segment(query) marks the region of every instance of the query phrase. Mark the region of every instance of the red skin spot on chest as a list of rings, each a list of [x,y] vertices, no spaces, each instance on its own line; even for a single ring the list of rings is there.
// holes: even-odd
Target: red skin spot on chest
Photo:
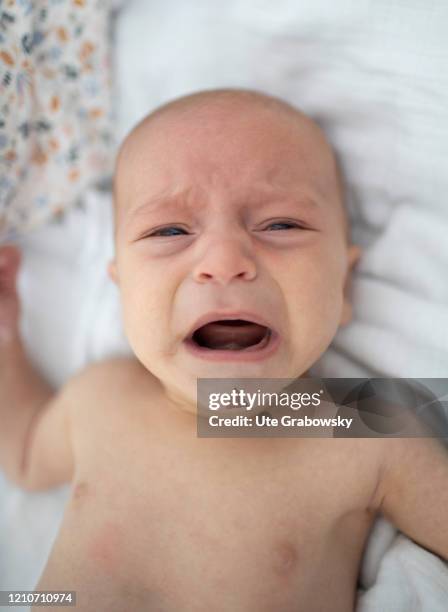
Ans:
[[[123,556],[123,540],[120,527],[115,522],[107,522],[95,531],[90,543],[89,550],[89,558],[98,568],[109,574],[116,574],[122,564]]]

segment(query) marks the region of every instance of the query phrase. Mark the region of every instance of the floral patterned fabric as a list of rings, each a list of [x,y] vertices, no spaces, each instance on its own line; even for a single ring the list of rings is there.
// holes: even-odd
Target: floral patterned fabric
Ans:
[[[0,242],[10,239],[64,213],[66,209],[76,204],[85,188],[112,174],[114,145],[112,133],[111,90],[110,18],[113,5],[110,0],[0,0]]]

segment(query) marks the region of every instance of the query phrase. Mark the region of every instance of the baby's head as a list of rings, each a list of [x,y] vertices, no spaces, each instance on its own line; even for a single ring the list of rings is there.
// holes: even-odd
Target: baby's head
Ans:
[[[196,401],[196,378],[296,378],[310,368],[328,347],[340,325],[346,324],[352,318],[348,290],[350,271],[359,255],[359,248],[350,244],[341,179],[334,155],[322,131],[312,120],[285,102],[257,92],[242,90],[212,90],[189,95],[162,106],[140,122],[125,139],[117,159],[114,187],[116,257],[108,269],[120,288],[125,331],[138,360],[160,380],[170,398],[192,410]],[[228,319],[246,320],[246,324],[222,324],[210,322]]]

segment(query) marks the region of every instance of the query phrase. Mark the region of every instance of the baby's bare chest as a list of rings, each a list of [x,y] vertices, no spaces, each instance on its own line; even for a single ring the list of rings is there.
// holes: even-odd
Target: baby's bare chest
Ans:
[[[147,610],[297,610],[299,603],[309,602],[306,609],[312,611],[311,601],[324,595],[317,588],[327,585],[325,598],[348,602],[353,595],[359,559],[369,520],[360,512],[332,518],[316,503],[306,502],[299,503],[287,488],[281,489],[260,479],[241,488],[204,482],[200,485],[166,481],[147,488],[113,487],[87,480],[75,483],[62,528],[59,563],[69,563],[77,589],[82,597],[86,577],[96,576],[100,592],[110,585],[110,597],[129,601],[130,594],[145,601],[159,601],[158,606]],[[221,605],[212,607],[216,600]]]
[[[326,461],[323,446],[319,451],[295,453],[293,444],[269,441],[209,440],[204,444],[198,439],[183,444],[181,436],[165,437],[161,432],[129,439],[123,430],[112,446],[104,438],[86,452],[73,486],[55,553],[61,558],[69,554],[74,581],[82,585],[87,575],[96,575],[98,581],[128,597],[130,593],[160,603],[146,609],[296,610],[296,602],[310,601],[307,609],[312,610],[310,597],[320,597],[316,589],[327,582],[326,598],[337,597],[347,603],[353,595],[358,563],[371,520],[358,493],[338,483],[334,460]],[[218,596],[222,607],[209,607]]]

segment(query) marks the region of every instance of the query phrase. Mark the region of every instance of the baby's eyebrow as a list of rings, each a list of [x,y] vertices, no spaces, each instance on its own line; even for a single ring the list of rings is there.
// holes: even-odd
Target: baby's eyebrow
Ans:
[[[268,188],[258,188],[254,187],[250,191],[244,198],[239,198],[246,204],[250,206],[256,204],[260,206],[267,205],[280,201],[293,203],[302,209],[313,209],[320,206],[319,199],[303,192],[302,190],[298,191],[284,190]],[[165,209],[170,208],[191,209],[192,194],[190,188],[176,193],[169,194],[165,193],[160,195],[154,196],[139,206],[130,210],[128,214],[127,224],[131,223],[135,220],[151,212],[156,212],[161,208]],[[201,198],[195,198],[195,210],[199,207],[204,207],[207,203]]]
[[[252,191],[243,201],[249,205],[255,204],[261,206],[267,206],[274,203],[286,202],[296,205],[302,209],[312,209],[320,207],[320,198],[306,194],[302,191],[278,190],[273,191]]]
[[[171,206],[187,207],[188,205],[186,198],[187,194],[187,190],[173,194],[163,194],[151,197],[150,199],[136,207],[130,209],[127,215],[128,218],[127,223],[133,222],[133,220],[150,212],[154,212],[161,208],[165,208]]]

